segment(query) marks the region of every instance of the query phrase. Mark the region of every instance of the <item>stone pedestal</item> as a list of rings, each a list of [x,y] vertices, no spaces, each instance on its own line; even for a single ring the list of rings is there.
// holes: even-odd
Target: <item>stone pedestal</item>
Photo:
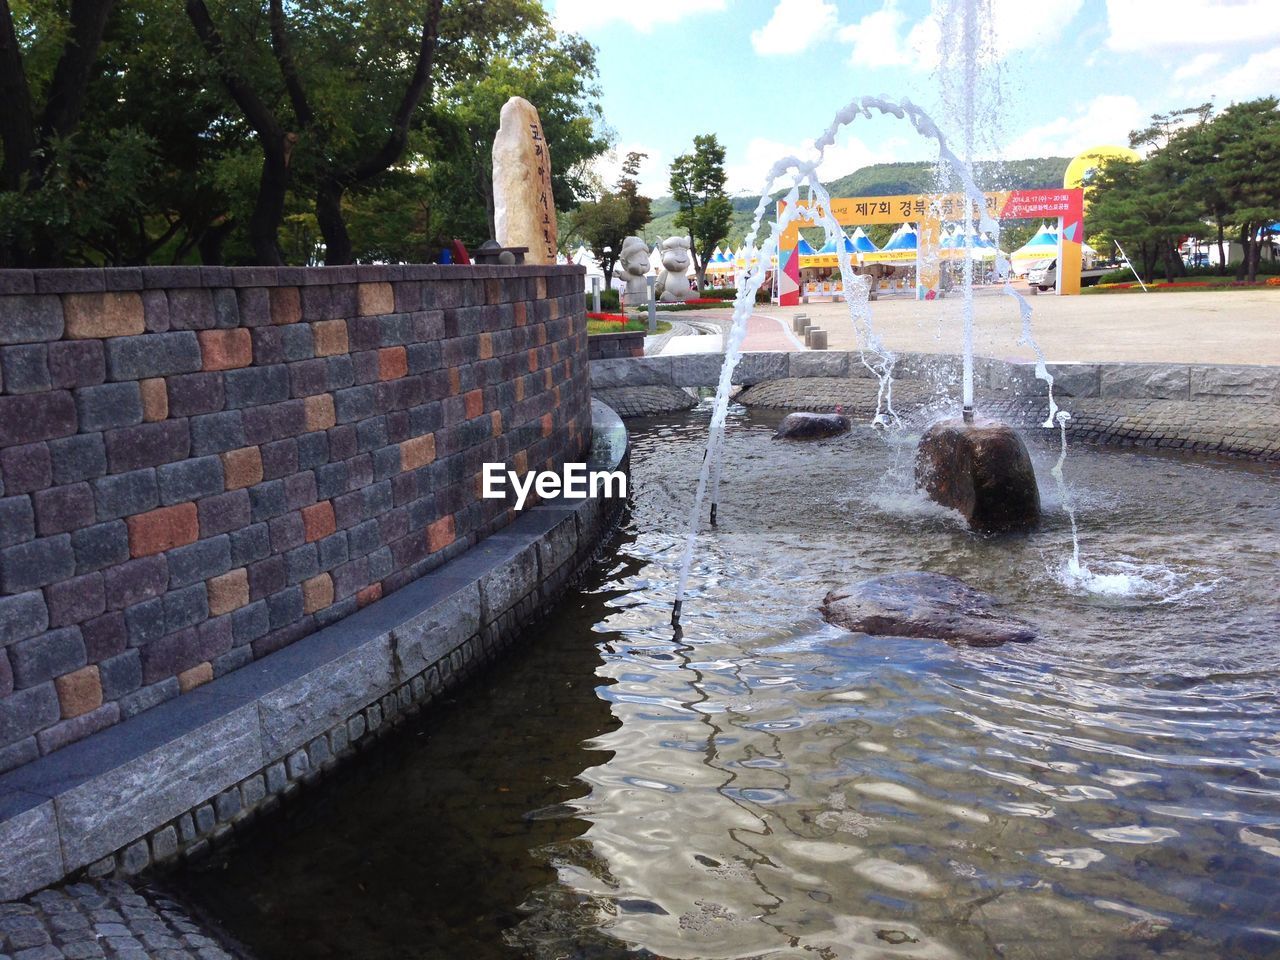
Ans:
[[[967,423],[960,418],[945,419],[932,424],[922,437],[916,453],[915,474],[917,483],[932,500],[961,512],[974,530],[993,531],[1030,528],[1038,522],[1040,505],[1037,483],[1030,457],[1021,439],[1010,425],[977,416],[973,422]]]

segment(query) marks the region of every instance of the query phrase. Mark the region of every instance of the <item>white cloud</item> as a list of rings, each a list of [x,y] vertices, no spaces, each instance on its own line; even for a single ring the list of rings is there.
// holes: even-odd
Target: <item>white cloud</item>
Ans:
[[[820,0],[779,0],[770,19],[763,28],[751,32],[751,43],[757,54],[764,55],[784,55],[800,53],[827,38],[837,26],[838,12],[835,4]]]
[[[1254,54],[1242,64],[1217,76],[1205,75],[1187,88],[1186,95],[1193,99],[1202,99],[1208,96],[1213,96],[1218,107],[1262,96],[1280,94],[1280,45],[1268,50]]]
[[[1275,0],[1106,0],[1110,33],[1107,46],[1116,51],[1143,51],[1162,48],[1231,47],[1280,39],[1280,18],[1277,14]]]
[[[814,157],[813,140],[809,139],[798,145],[757,137],[748,142],[746,149],[729,158],[726,164],[727,188],[729,192],[758,196],[764,185],[764,178],[774,163],[786,156],[796,156],[806,161]],[[874,148],[858,138],[850,136],[839,139],[826,150],[818,170],[819,177],[826,183],[870,164],[905,159],[907,141],[899,137],[879,138]],[[779,189],[790,184],[789,178],[769,185],[770,190]]]
[[[1207,52],[1199,54],[1187,61],[1174,72],[1174,80],[1185,80],[1201,76],[1222,61],[1222,53]]]
[[[931,13],[906,29],[908,17],[897,7],[897,0],[886,0],[881,8],[865,16],[857,22],[841,28],[837,36],[841,41],[852,44],[850,62],[857,66],[870,68],[904,66],[919,69],[931,69],[937,62],[940,33],[937,18]]]
[[[555,0],[552,12],[554,26],[557,30],[578,33],[589,33],[614,20],[622,21],[641,33],[650,33],[657,27],[672,24],[692,15],[725,10],[728,0],[624,0],[602,3],[597,0]]]
[[[1050,45],[1071,25],[1081,8],[1083,0],[1039,0],[1030,8],[1023,0],[990,0],[990,15],[993,23],[994,45],[997,57],[1003,60],[1015,51],[1044,48]]]
[[[1005,147],[1001,154],[1012,159],[1048,156],[1063,156],[1072,157],[1091,147],[1106,145],[1127,145],[1129,132],[1145,125],[1148,119],[1147,112],[1141,108],[1135,98],[1125,95],[1100,95],[1069,117],[1060,117],[1026,132]]]

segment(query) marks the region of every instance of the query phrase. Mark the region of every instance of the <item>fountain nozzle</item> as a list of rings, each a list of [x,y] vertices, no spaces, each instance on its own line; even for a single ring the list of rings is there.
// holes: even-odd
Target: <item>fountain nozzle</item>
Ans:
[[[962,418],[964,423],[974,423],[974,410],[973,406],[968,404],[963,407]]]
[[[710,525],[714,528],[717,524],[717,510],[718,504],[712,503],[710,510]]]
[[[681,612],[683,600],[679,599],[674,602],[674,604],[671,619],[671,625],[679,629]]]

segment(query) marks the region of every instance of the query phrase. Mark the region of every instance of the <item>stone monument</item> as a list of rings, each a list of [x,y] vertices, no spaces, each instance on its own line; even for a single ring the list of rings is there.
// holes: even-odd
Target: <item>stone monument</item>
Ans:
[[[531,103],[520,97],[511,97],[503,107],[492,151],[495,235],[501,247],[527,247],[526,263],[555,264],[557,249],[557,223],[552,189],[550,156],[538,112]]]
[[[638,237],[624,237],[618,262],[614,267],[614,275],[625,282],[625,288],[621,294],[623,307],[641,307],[648,300],[646,276],[650,267],[648,248],[644,240]]]
[[[663,302],[674,302],[688,300],[691,295],[687,278],[687,272],[690,262],[690,238],[677,236],[668,238],[661,243],[661,261],[664,268],[658,277],[655,290],[657,298]]]

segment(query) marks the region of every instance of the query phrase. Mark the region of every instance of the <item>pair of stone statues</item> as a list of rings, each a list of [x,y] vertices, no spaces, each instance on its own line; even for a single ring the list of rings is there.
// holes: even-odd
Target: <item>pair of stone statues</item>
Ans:
[[[691,295],[686,277],[690,261],[690,246],[688,237],[670,237],[661,244],[661,261],[664,269],[659,274],[655,287],[655,295],[660,302],[675,302],[687,300]],[[624,239],[618,263],[614,266],[614,275],[626,283],[621,302],[627,306],[637,306],[647,302],[647,286],[645,278],[650,267],[648,246],[642,238],[632,236]]]

